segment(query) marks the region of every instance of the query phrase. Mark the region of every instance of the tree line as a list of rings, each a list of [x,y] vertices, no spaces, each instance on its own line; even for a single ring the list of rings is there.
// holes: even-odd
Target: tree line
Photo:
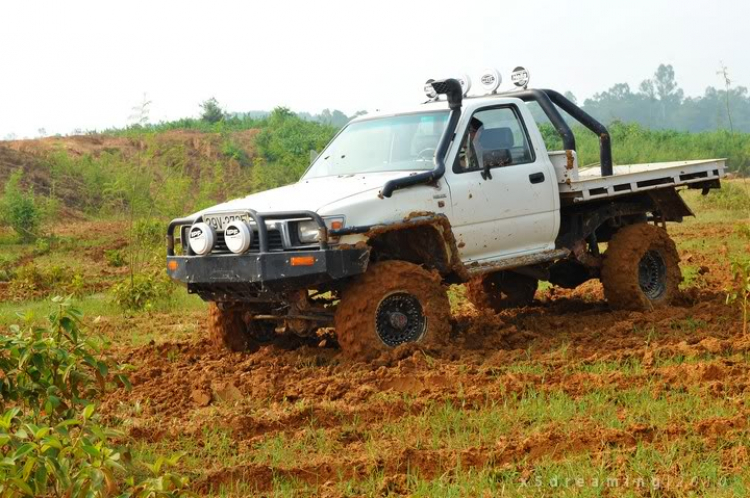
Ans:
[[[732,131],[750,132],[750,94],[745,86],[733,86],[727,68],[722,65],[716,75],[724,83],[723,88],[708,87],[702,96],[687,97],[679,86],[673,66],[661,64],[652,77],[644,80],[634,89],[627,83],[619,83],[586,99],[580,104],[585,111],[606,124],[616,122],[637,123],[650,129],[668,129],[680,131],[699,132],[724,129]],[[569,91],[566,95],[576,101],[576,97]]]

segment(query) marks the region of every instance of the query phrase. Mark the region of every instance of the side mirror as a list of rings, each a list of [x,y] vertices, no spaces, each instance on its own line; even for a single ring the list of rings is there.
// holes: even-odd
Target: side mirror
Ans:
[[[482,175],[483,179],[487,180],[491,180],[492,176],[490,172],[490,168],[506,166],[511,163],[510,149],[491,149],[483,152],[482,159],[483,168]]]

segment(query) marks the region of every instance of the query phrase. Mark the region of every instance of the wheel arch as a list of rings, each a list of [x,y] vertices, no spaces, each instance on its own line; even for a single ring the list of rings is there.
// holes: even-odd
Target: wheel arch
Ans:
[[[468,279],[468,274],[460,258],[457,245],[449,220],[445,215],[437,213],[414,213],[405,218],[402,222],[374,227],[366,234],[368,238],[368,244],[371,248],[370,259],[374,262],[393,260],[399,260],[421,265],[428,269],[437,270],[444,279],[454,279],[462,281]]]

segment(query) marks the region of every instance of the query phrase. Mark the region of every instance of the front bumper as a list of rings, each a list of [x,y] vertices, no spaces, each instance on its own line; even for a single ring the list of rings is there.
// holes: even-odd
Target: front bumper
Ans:
[[[167,272],[172,279],[186,283],[190,292],[197,293],[206,300],[241,300],[268,291],[276,292],[303,289],[328,282],[364,273],[367,268],[369,257],[369,248],[342,248],[340,249],[319,249],[303,251],[248,253],[242,255],[226,254],[203,256],[167,256]],[[292,264],[301,261],[308,264]]]

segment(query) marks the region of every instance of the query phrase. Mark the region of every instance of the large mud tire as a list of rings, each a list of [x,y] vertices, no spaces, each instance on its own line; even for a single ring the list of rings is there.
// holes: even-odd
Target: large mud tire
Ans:
[[[532,277],[508,271],[501,271],[475,277],[465,284],[467,298],[477,309],[490,309],[497,313],[505,309],[514,308],[530,305],[533,301],[538,285],[538,280]]]
[[[437,272],[427,270],[418,265],[401,261],[385,261],[371,265],[366,272],[345,289],[335,315],[335,329],[338,342],[345,355],[351,359],[366,361],[371,360],[403,343],[416,343],[428,348],[444,345],[447,341],[451,330],[450,317],[450,305],[446,291]],[[418,337],[409,336],[409,340],[393,340],[391,324],[384,318],[392,305],[399,306],[398,299],[405,300],[411,306],[419,309],[421,315],[414,319],[408,312],[409,320],[399,326],[408,331],[414,322],[420,324]]]
[[[644,223],[640,223],[623,227],[612,237],[605,252],[601,275],[605,296],[611,308],[642,311],[668,306],[678,294],[678,286],[682,279],[679,264],[680,259],[674,242],[663,228]]]
[[[273,342],[275,335],[273,322],[249,321],[249,312],[241,306],[226,306],[223,310],[215,303],[209,303],[209,335],[212,343],[219,347],[225,348],[234,352],[253,352],[258,350],[261,345]]]

